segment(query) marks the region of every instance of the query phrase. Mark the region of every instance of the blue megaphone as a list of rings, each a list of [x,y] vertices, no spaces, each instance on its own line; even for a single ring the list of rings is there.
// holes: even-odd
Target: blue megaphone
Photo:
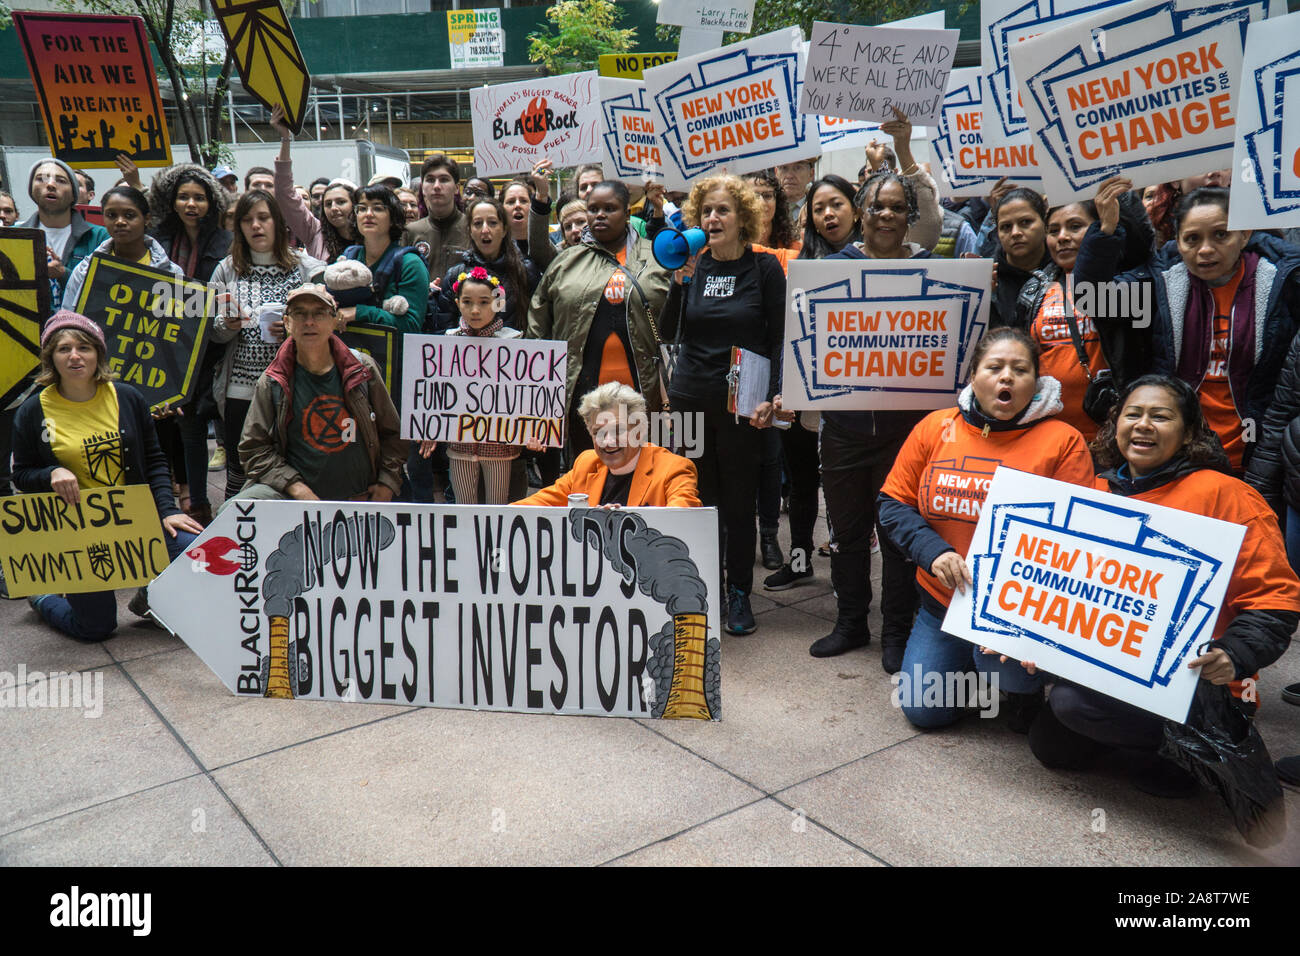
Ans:
[[[690,228],[682,232],[667,226],[655,235],[652,246],[653,255],[657,263],[669,270],[675,270],[684,266],[689,259],[703,248],[707,242],[707,234],[700,228]]]

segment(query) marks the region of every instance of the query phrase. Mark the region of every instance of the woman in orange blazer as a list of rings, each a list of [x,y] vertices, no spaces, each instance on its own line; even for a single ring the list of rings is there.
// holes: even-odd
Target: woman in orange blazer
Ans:
[[[552,485],[514,503],[531,506],[566,506],[570,494],[586,494],[590,506],[625,507],[700,507],[695,466],[689,460],[642,440],[647,416],[645,399],[631,387],[612,381],[597,387],[582,398],[577,411],[593,437],[594,448],[579,455],[572,469]],[[532,438],[527,446],[532,450],[541,451],[540,442]]]

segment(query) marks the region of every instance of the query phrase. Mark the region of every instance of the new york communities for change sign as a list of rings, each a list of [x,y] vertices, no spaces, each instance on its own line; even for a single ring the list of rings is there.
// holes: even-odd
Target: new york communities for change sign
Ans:
[[[785,407],[797,409],[933,409],[952,405],[967,376],[970,351],[988,325],[988,288],[991,260],[797,260],[790,262],[782,390]]]
[[[738,174],[819,155],[821,150],[816,116],[798,111],[799,84],[802,76],[803,36],[797,27],[770,33],[644,71],[646,94],[656,110],[655,129],[663,144],[664,178],[668,187],[683,187],[699,178],[722,169]]]
[[[1300,226],[1300,12],[1288,16],[1252,23],[1247,36],[1233,158],[1234,181],[1230,200],[1229,223],[1230,229],[1281,228]]]
[[[1231,160],[1246,32],[1250,21],[1266,15],[1264,0],[1185,9],[1171,0],[1138,0],[1082,19],[1069,27],[1025,40],[1010,51],[1028,124],[1037,139],[1045,189],[1055,203],[1092,195],[1103,180],[1121,173],[1131,178],[1137,188],[1225,167]]]
[[[407,704],[520,712],[717,720],[721,717],[717,522],[715,509],[657,508],[627,510],[233,501],[186,553],[149,588],[152,612],[188,644],[234,694],[243,696]]]
[[[955,594],[944,621],[943,630],[1174,721],[1184,722],[1200,673],[1186,667],[1200,645],[1210,640],[1245,531],[1244,527],[1001,467],[994,473],[967,558],[974,582],[965,595]]]

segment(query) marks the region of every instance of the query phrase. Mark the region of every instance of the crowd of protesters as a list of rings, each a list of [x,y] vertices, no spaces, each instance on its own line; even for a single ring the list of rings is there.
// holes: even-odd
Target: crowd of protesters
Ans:
[[[271,118],[282,144],[273,169],[175,166],[155,176],[147,194],[125,156],[122,181],[98,196],[105,226],[91,225],[73,206],[94,199],[94,184],[54,158],[35,163],[25,186],[38,211],[20,225],[45,232],[52,303],[37,377],[0,422],[0,483],[21,492],[53,491],[69,501],[104,478],[82,467],[82,437],[116,434],[121,464],[110,483],[148,483],[176,554],[234,497],[560,504],[575,489],[610,507],[656,504],[717,507],[725,632],[745,636],[758,628],[751,604],[756,557],[770,573],[761,586],[780,592],[815,578],[814,554],[826,554],[836,603],[835,626],[810,643],[814,657],[835,657],[870,643],[872,560],[880,560],[881,661],[886,671],[996,674],[1016,727],[1046,765],[1079,768],[1108,748],[1140,754],[1134,779],[1147,791],[1172,795],[1189,787],[1184,774],[1158,756],[1159,720],[1064,680],[1054,683],[1030,662],[1005,660],[942,631],[947,602],[972,582],[965,560],[975,520],[935,511],[921,487],[936,461],[974,458],[1246,525],[1248,531],[1214,636],[1193,662],[1205,680],[1235,687],[1281,657],[1300,618],[1300,301],[1300,249],[1274,234],[1229,229],[1227,177],[1220,172],[1137,191],[1121,177],[1103,183],[1092,200],[1055,206],[1040,193],[1001,182],[986,199],[940,202],[934,179],[910,154],[911,124],[901,115],[881,128],[893,143],[870,146],[856,185],[803,160],[742,176],[707,176],[685,193],[629,186],[588,165],[556,179],[548,160],[500,184],[466,175],[450,156],[431,154],[410,182],[382,177],[362,186],[337,177],[294,183],[290,132],[279,112]],[[781,401],[787,271],[793,259],[894,260],[977,255],[992,260],[990,329],[974,350],[968,383],[949,409],[797,413]],[[335,333],[359,322],[411,333],[561,340],[569,344],[564,446],[403,442],[397,412],[372,360],[349,349]],[[194,395],[183,407],[148,411],[136,390],[112,379],[98,324],[73,309],[94,254],[138,261],[221,289]],[[103,594],[32,599],[41,618],[77,639],[102,641],[116,627],[116,607]],[[628,412],[671,410],[698,421],[698,452],[689,460],[625,433]],[[772,360],[765,397],[749,419],[727,412],[728,372],[736,345]],[[352,444],[332,451],[311,440],[307,406],[323,396],[338,400],[365,426]],[[1089,312],[1075,293],[1085,282],[1132,286],[1150,321]],[[702,228],[705,248],[674,272],[656,262],[651,242],[663,228]],[[957,700],[905,701],[902,712],[917,727],[943,727],[963,714]],[[207,472],[225,470],[225,495],[210,501]],[[0,192],[0,223],[17,224],[13,197]],[[39,437],[51,417],[66,425],[57,443]],[[829,541],[813,540],[823,495]],[[790,554],[782,553],[777,529],[788,511]],[[660,357],[663,342],[677,345],[671,377]]]

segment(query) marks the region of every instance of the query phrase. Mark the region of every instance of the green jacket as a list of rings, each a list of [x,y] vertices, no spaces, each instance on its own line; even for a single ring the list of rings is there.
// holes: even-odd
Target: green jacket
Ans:
[[[638,389],[645,398],[650,412],[661,410],[664,398],[659,388],[657,323],[666,300],[672,275],[653,260],[650,241],[637,235],[624,267],[587,233],[579,244],[560,251],[547,270],[530,302],[526,338],[568,341],[567,392],[567,411],[572,409],[578,396],[573,395],[581,370],[584,352],[597,305],[611,276],[618,268],[631,277],[624,298]]]

